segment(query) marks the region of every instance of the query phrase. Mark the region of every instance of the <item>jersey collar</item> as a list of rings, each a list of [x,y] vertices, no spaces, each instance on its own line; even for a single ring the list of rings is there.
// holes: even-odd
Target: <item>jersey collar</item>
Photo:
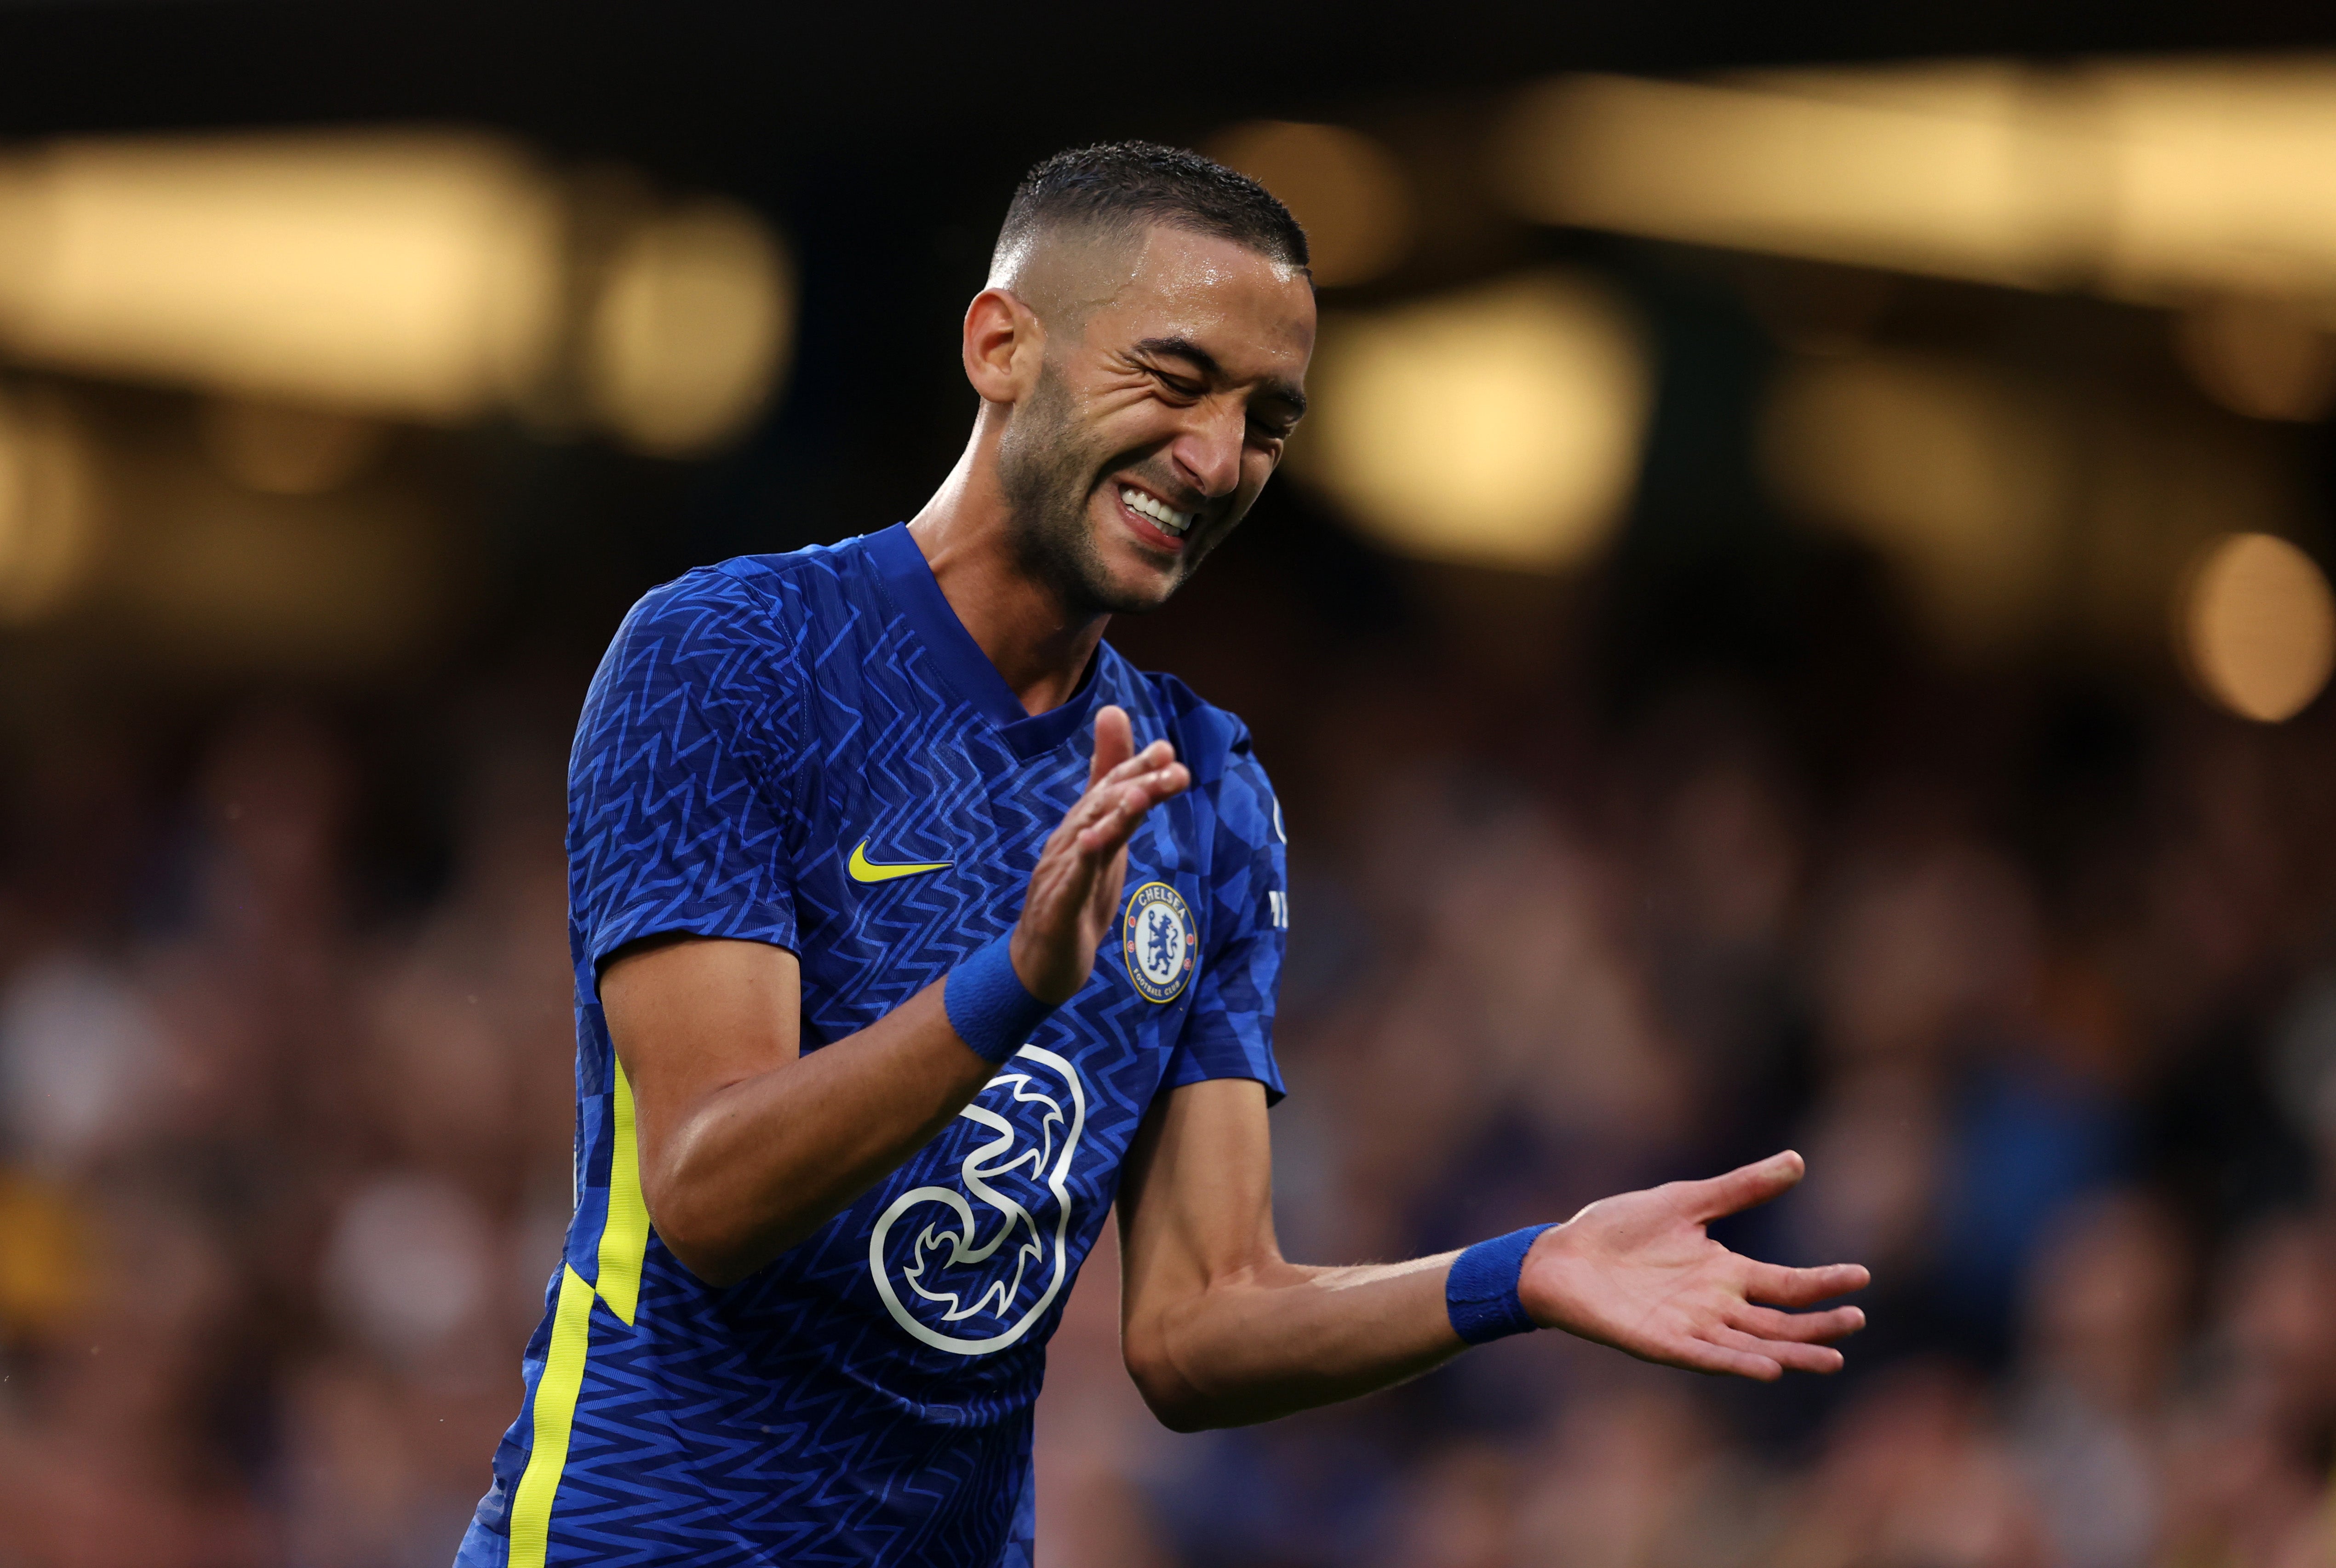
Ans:
[[[981,712],[1017,757],[1027,762],[1052,749],[1085,726],[1095,706],[1105,648],[1099,644],[1073,694],[1059,706],[1032,716],[951,608],[904,521],[868,536],[868,550],[889,597],[933,656],[939,671],[959,696]]]

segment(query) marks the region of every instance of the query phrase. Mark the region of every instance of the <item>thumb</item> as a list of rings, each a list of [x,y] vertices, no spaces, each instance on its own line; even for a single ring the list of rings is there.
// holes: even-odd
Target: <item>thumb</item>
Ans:
[[[1097,711],[1095,726],[1095,743],[1088,785],[1091,789],[1108,774],[1134,755],[1132,725],[1125,709],[1108,704]]]
[[[1705,1222],[1769,1202],[1796,1185],[1806,1174],[1806,1164],[1796,1152],[1787,1150],[1713,1178],[1689,1184],[1689,1205],[1699,1222]]]

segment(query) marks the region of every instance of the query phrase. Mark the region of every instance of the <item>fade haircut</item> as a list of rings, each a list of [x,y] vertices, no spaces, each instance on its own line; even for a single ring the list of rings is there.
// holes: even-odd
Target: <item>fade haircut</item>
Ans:
[[[993,255],[992,277],[1006,271],[1037,236],[1048,230],[1072,227],[1131,234],[1147,224],[1159,224],[1230,240],[1286,267],[1305,272],[1309,262],[1307,235],[1285,206],[1259,182],[1195,152],[1141,140],[1095,144],[1056,153],[1030,169],[1013,194]]]

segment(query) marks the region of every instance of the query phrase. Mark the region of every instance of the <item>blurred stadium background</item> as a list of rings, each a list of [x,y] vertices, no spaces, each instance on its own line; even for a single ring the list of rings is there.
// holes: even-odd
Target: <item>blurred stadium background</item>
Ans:
[[[1376,26],[1320,8],[1213,22],[1051,12],[966,17],[78,3],[0,8],[0,1568],[416,1568],[446,1563],[503,1425],[568,1205],[569,1026],[560,836],[566,737],[591,664],[631,598],[695,562],[865,532],[913,511],[964,438],[955,326],[1018,170],[1067,142],[1141,133],[1201,145],[1266,180],[1313,229],[1326,312],[1314,419],[1251,522],[1173,607],[1114,638],[1249,717],[1285,796],[1297,869],[1276,1176],[1288,1250],[1324,1261],[1445,1249],[1610,1193],[1797,1144],[1813,1177],[1728,1239],[1785,1260],[1870,1261],[1872,1321],[1841,1379],[1728,1388],[1551,1339],[1498,1348],[1389,1396],[1254,1431],[1175,1437],[1152,1425],[1118,1368],[1108,1251],[1071,1303],[1040,1417],[1045,1563],[1157,1568],[2303,1568],[2336,1554],[2336,712],[2329,566],[2336,543],[2336,59],[2302,8],[1654,8],[1509,16],[1463,6]]]

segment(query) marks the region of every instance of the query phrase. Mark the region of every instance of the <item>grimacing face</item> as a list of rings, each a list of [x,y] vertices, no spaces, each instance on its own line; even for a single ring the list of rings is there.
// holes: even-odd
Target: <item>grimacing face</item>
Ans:
[[[1288,436],[1305,409],[1303,379],[1314,342],[1317,311],[1306,275],[1231,241],[1156,224],[1124,244],[1101,246],[1076,263],[1077,314],[1058,306],[1046,325],[1045,357],[1036,390],[1016,405],[998,449],[999,472],[1024,566],[1055,588],[1074,613],[1134,613],[1159,607],[1242,519],[1279,463]]]

